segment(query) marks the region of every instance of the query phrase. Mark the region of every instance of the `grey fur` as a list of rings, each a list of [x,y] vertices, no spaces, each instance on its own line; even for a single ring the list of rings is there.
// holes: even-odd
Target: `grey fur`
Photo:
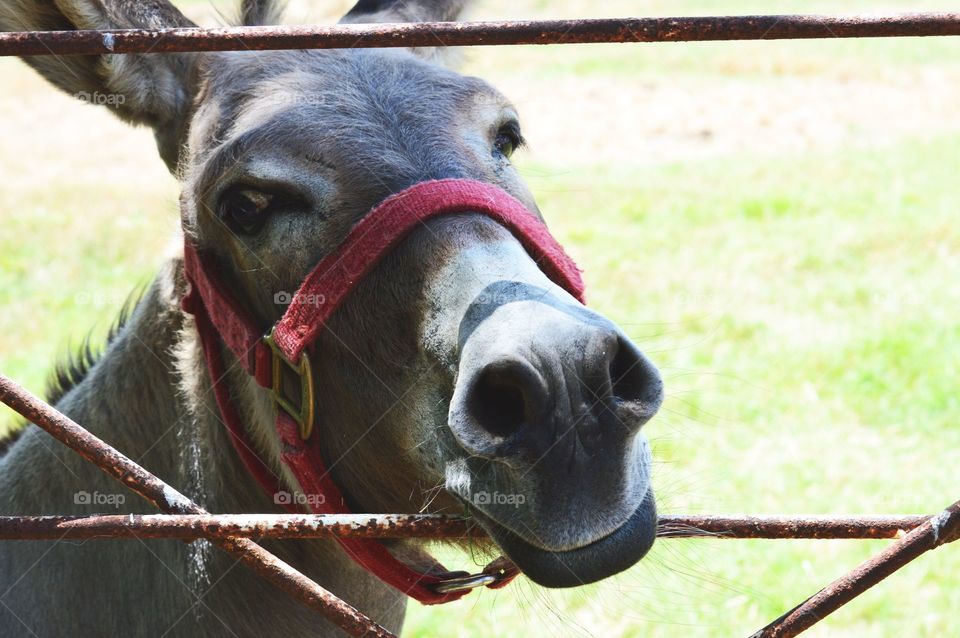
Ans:
[[[345,23],[363,23],[459,21],[471,3],[467,0],[360,0],[340,22]],[[423,47],[412,49],[414,53],[426,59],[439,63],[450,65],[456,64],[459,60],[457,49],[442,47]]]
[[[527,571],[548,584],[567,585],[542,558],[577,552],[577,564],[588,564],[594,544],[619,552],[604,535],[624,534],[633,510],[650,522],[649,454],[639,428],[659,405],[660,378],[640,354],[633,365],[644,372],[643,396],[614,401],[609,380],[594,382],[618,350],[633,352],[617,329],[548,280],[508,231],[486,218],[466,214],[430,221],[405,240],[362,282],[331,320],[316,347],[318,429],[332,476],[356,512],[462,512],[476,490],[521,490],[531,506],[512,510],[480,504],[475,508],[485,525],[517,535],[539,558]],[[369,209],[388,195],[428,178],[466,177],[498,185],[536,212],[535,200],[497,144],[504,126],[518,117],[508,100],[486,84],[429,62],[409,51],[355,50],[69,60],[70,70],[37,61],[35,67],[65,91],[128,85],[136,94],[120,116],[154,126],[161,152],[182,180],[181,213],[184,233],[219,264],[223,277],[265,328],[285,311],[276,294],[291,291]],[[218,553],[176,542],[113,542],[0,544],[0,635],[267,636],[337,635],[331,626]],[[169,260],[103,356],[59,400],[57,407],[216,513],[281,511],[243,471],[219,419],[192,319],[178,308],[184,289],[181,260]],[[75,502],[76,493],[125,494],[122,511],[148,511],[138,499],[30,425],[0,461],[0,512],[7,514],[91,513],[96,509]],[[470,413],[471,386],[491,366],[514,362],[538,366],[551,391],[550,422],[528,433],[545,462],[517,454],[516,441],[484,431]],[[331,542],[300,541],[267,544],[272,550],[395,632],[401,629],[406,598],[359,568]],[[0,7],[0,27],[7,29],[129,24],[182,24],[182,15],[160,0],[143,3],[60,0],[54,9],[47,3],[17,0]],[[282,465],[269,397],[226,355],[230,392],[263,458],[292,493],[297,483]],[[250,189],[294,195],[252,234],[240,234],[222,214],[224,195]],[[508,281],[542,292],[537,298],[488,300],[494,310],[476,313],[484,293]],[[437,15],[442,3],[423,1],[384,9],[366,19]],[[418,541],[391,542],[390,549],[414,563],[427,560]],[[269,3],[248,4],[248,19],[268,17]],[[603,577],[628,565],[600,565],[589,578]],[[591,392],[620,407],[597,410]]]
[[[362,0],[344,17],[343,22],[367,23],[388,22],[417,22],[456,21],[461,18],[464,11],[469,3],[465,0],[420,0],[412,2],[407,0]]]
[[[257,26],[270,25],[279,23],[283,10],[283,5],[275,0],[243,0],[241,4],[241,16],[239,24],[246,26]]]

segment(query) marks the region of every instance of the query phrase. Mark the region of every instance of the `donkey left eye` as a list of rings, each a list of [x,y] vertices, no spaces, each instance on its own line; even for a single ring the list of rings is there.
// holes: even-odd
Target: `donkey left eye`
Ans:
[[[261,230],[267,219],[269,210],[274,199],[273,195],[254,190],[245,189],[231,190],[221,199],[219,210],[219,217],[235,232],[251,236]]]
[[[519,125],[512,123],[500,128],[496,137],[494,146],[497,153],[507,158],[511,157],[514,151],[524,145],[524,140],[520,132]]]

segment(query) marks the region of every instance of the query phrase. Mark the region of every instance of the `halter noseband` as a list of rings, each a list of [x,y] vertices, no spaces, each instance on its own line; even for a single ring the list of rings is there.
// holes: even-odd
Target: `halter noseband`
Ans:
[[[281,442],[282,460],[298,481],[311,511],[318,514],[349,513],[343,496],[327,470],[321,454],[319,436],[314,427],[316,421],[311,360],[315,344],[327,321],[350,293],[400,241],[421,224],[434,217],[460,213],[483,214],[505,227],[518,239],[543,272],[558,285],[583,302],[583,284],[579,270],[542,223],[525,206],[500,188],[471,180],[453,179],[419,183],[385,200],[355,225],[340,246],[321,260],[304,281],[281,319],[266,333],[251,317],[221,279],[215,262],[187,242],[184,257],[184,274],[190,286],[182,305],[195,318],[217,402],[232,443],[245,467],[269,495],[281,493],[284,487],[259,455],[232,401],[224,378],[225,368],[220,343],[224,343],[258,384],[271,392],[276,414],[275,427]],[[396,559],[377,539],[336,538],[348,556],[378,578],[426,605],[455,601],[477,586],[505,587],[520,571],[503,557],[492,562],[479,575],[446,571],[440,564],[425,574]],[[300,511],[296,503],[285,503],[287,510]],[[289,393],[289,388],[298,383],[300,391]]]

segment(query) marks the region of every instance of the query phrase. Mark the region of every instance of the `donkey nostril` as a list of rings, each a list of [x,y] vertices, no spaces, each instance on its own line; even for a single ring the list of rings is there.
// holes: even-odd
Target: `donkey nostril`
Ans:
[[[519,431],[535,410],[536,382],[531,376],[534,372],[521,363],[512,361],[488,365],[478,377],[471,391],[468,403],[468,409],[478,425],[494,436],[505,438]]]
[[[617,402],[637,402],[654,409],[658,408],[662,397],[662,382],[659,374],[656,369],[631,343],[620,337],[617,343],[617,351],[609,366],[609,370],[613,399]]]

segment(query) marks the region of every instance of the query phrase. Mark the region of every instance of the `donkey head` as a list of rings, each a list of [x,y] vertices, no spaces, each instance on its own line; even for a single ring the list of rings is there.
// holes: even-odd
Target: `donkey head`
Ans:
[[[598,580],[631,566],[650,549],[656,525],[648,445],[640,430],[661,405],[662,385],[657,371],[620,329],[552,283],[508,231],[485,216],[463,214],[431,220],[412,234],[358,287],[330,323],[313,355],[320,436],[328,467],[356,512],[462,512],[466,504],[501,549],[534,581],[549,586],[570,586]],[[123,95],[107,104],[128,120],[153,126],[162,157],[183,181],[182,222],[189,239],[214,258],[248,311],[267,327],[283,315],[289,295],[322,257],[334,249],[357,221],[387,196],[425,180],[456,177],[492,183],[516,197],[536,216],[539,210],[509,158],[523,143],[517,112],[507,99],[483,81],[449,70],[436,50],[341,50],[213,54],[38,58],[31,63],[62,89]],[[0,24],[6,28],[39,29],[185,26],[190,23],[165,0],[57,0],[53,3],[13,0],[0,8]],[[465,2],[361,0],[343,20],[354,22],[456,19]],[[252,424],[269,454],[278,454],[267,394],[251,386]],[[247,1],[243,9],[245,24],[271,21],[271,4]]]

